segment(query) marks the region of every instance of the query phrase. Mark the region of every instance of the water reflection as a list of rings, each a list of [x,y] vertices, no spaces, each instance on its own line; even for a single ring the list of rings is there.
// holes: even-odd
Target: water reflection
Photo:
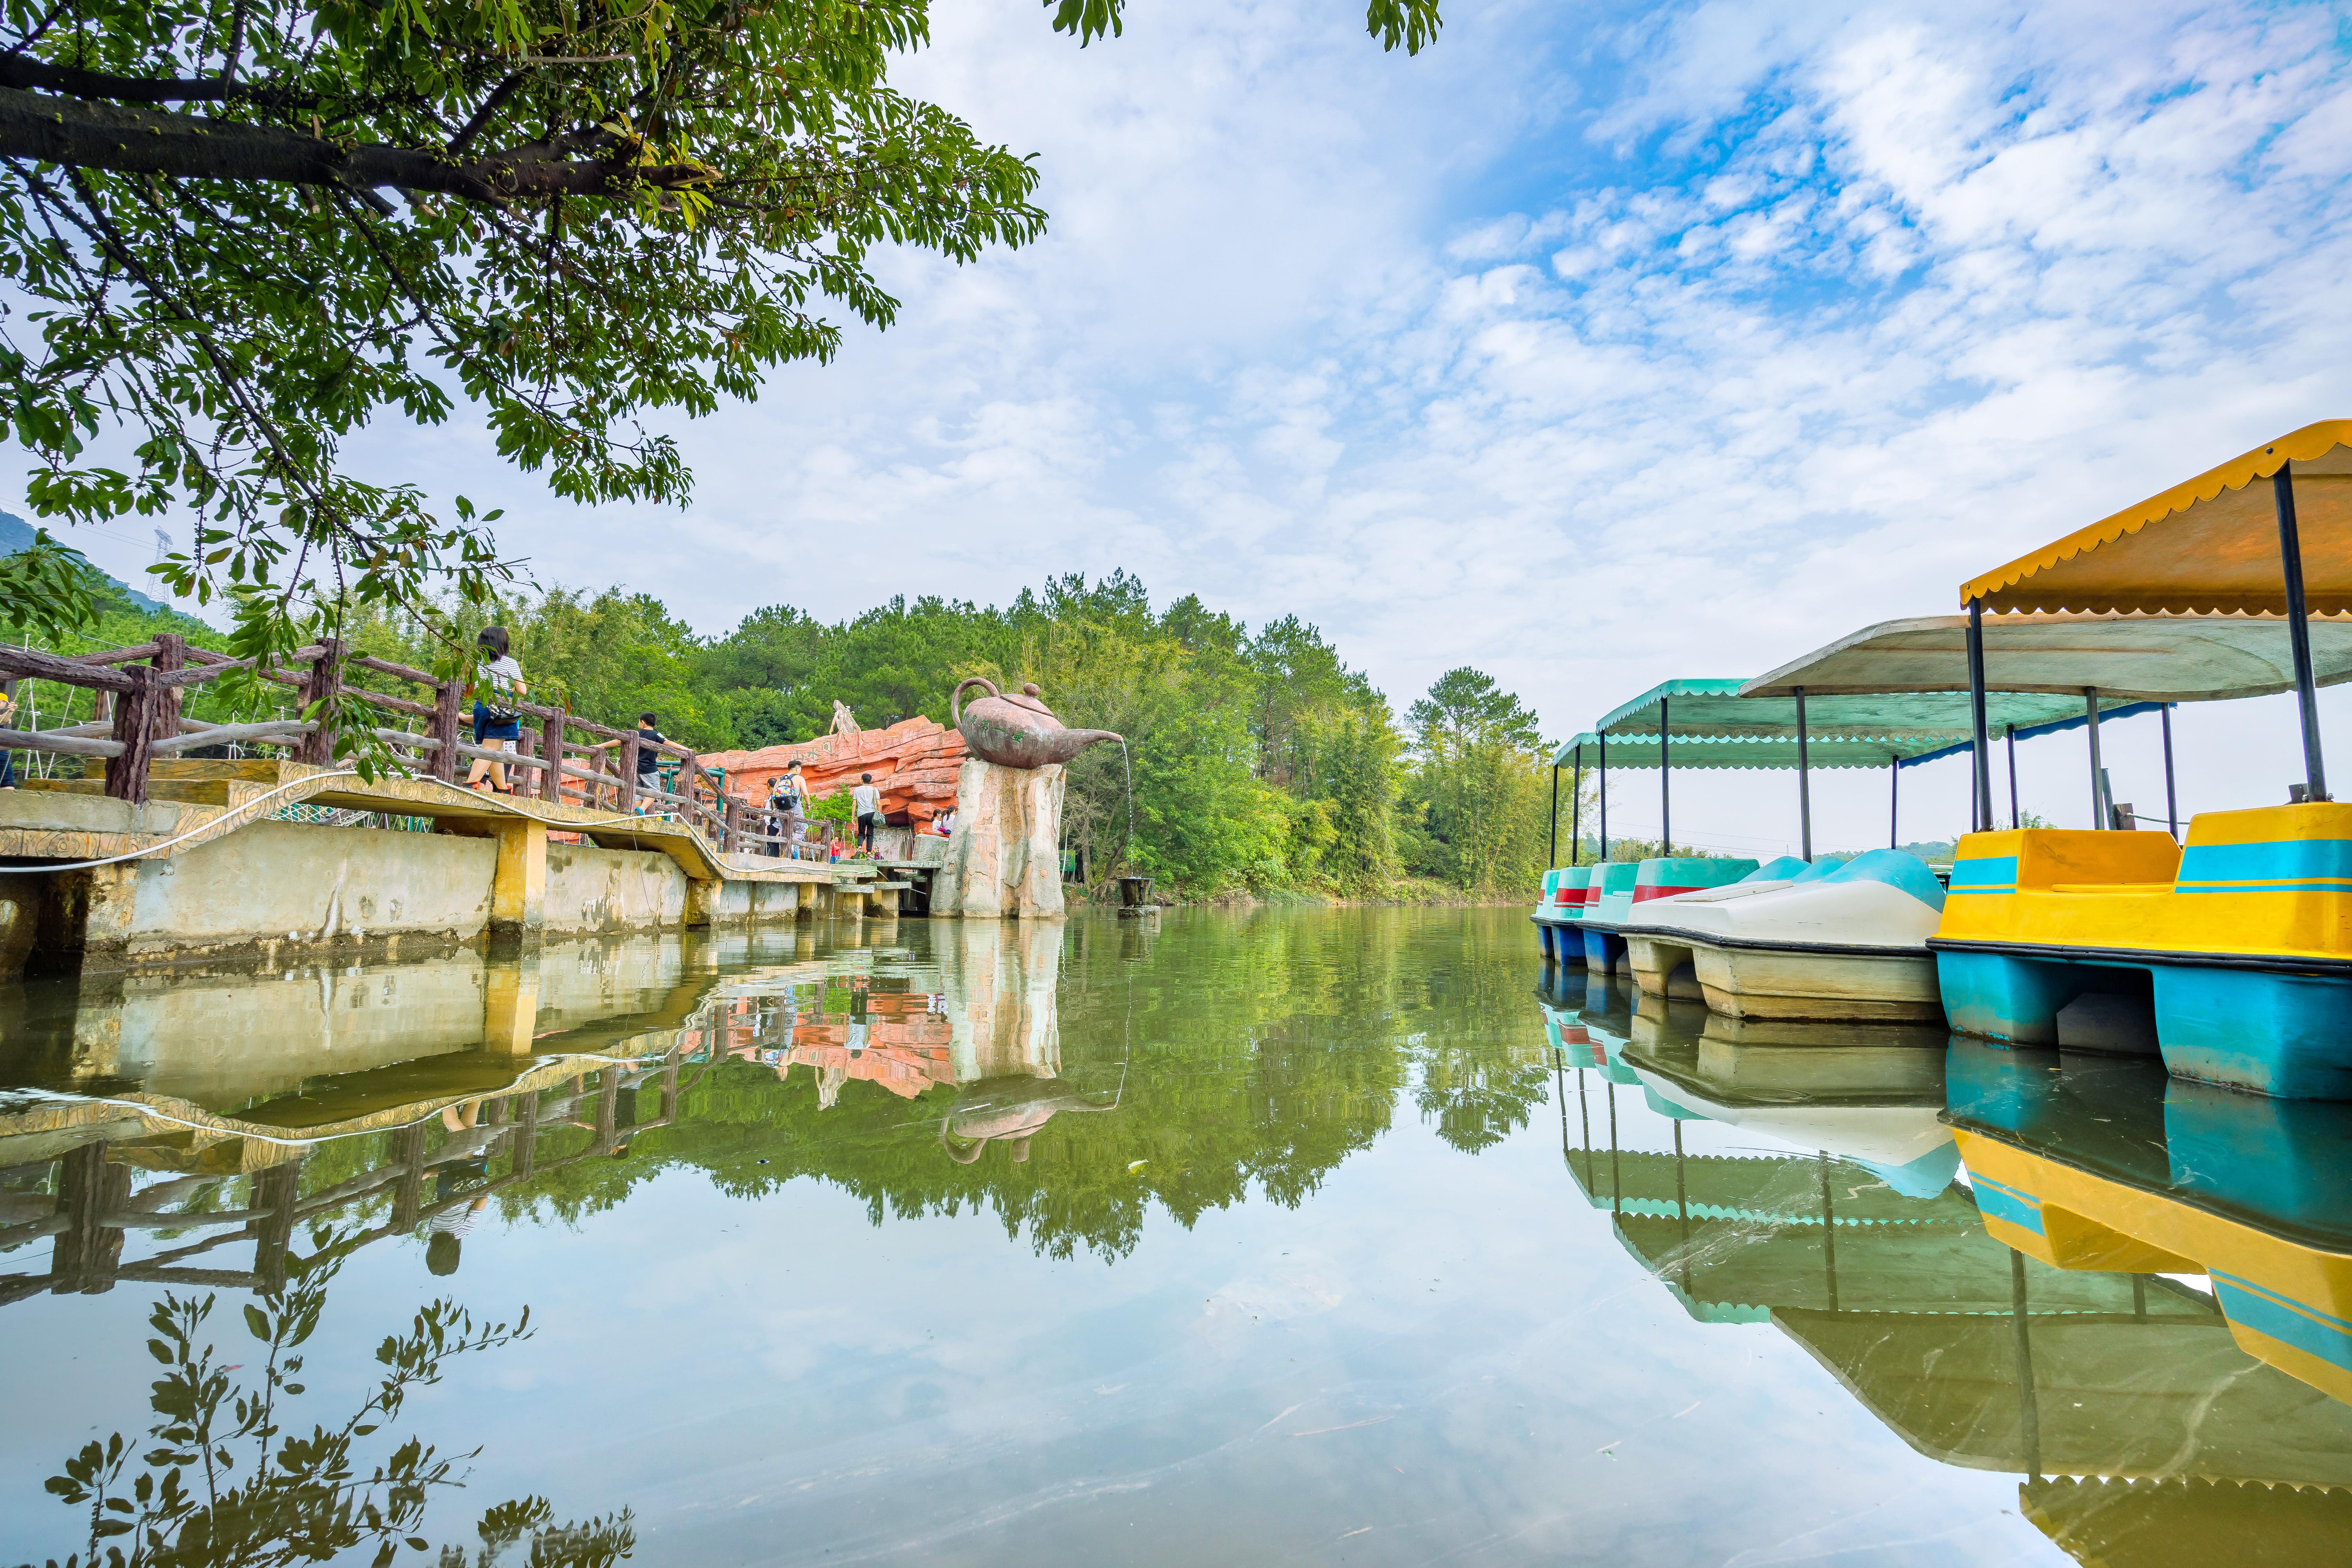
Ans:
[[[1811,1353],[1854,1399],[1919,1452],[1948,1465],[2020,1474],[2021,1511],[2084,1563],[2171,1563],[2218,1548],[2256,1561],[2331,1561],[2351,1544],[2352,1479],[2352,1107],[2263,1100],[2182,1081],[2137,1058],[2023,1052],[1907,1032],[1776,1025],[1773,1038],[1723,1039],[1703,1011],[1595,984],[1577,994],[1542,995],[1544,1027],[1561,1053],[1564,1156],[1570,1179],[1691,1317],[1702,1322],[1768,1321]],[[1793,1146],[1789,1152],[1685,1153],[1683,1119],[1696,1115]],[[1672,1152],[1655,1149],[1662,1109]]]

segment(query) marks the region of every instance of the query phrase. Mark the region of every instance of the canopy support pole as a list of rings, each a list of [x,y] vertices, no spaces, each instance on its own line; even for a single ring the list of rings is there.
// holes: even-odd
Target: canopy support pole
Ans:
[[[1580,821],[1581,748],[1580,744],[1573,749],[1571,795],[1571,866],[1580,865]]]
[[[1972,831],[1991,831],[1985,658],[1982,630],[1982,600],[1969,600],[1967,647],[1971,703],[1972,780]]]
[[[2021,815],[2020,809],[2016,764],[2015,740],[2016,725],[2012,723],[2006,727],[2006,744],[2011,812],[2011,828],[2016,829],[2021,826]]]
[[[1890,756],[1890,848],[1899,847],[1899,756]]]
[[[1547,862],[1547,868],[1557,867],[1557,816],[1559,765],[1555,762],[1551,768],[1551,786]]]
[[[2308,636],[2306,598],[2290,463],[2283,462],[2273,479],[2285,591],[2288,628],[2294,668],[2306,769],[2306,798],[2314,803],[2327,800],[2316,703],[2315,681]]]
[[[1798,779],[1801,823],[1801,857],[1809,862],[1812,859],[1808,763],[1808,742],[1805,688],[1797,685],[1794,689],[1797,727]]]
[[[2102,785],[2103,770],[2096,688],[2086,687],[2083,689],[2084,694],[2092,802],[2092,826],[2094,829],[2105,829],[2112,826]]]
[[[1660,764],[1662,833],[1660,852],[1662,858],[1672,858],[1672,853],[1669,782],[1670,772],[1669,751],[1670,726],[1668,700],[1663,697],[1659,700],[1660,718]]]
[[[2177,839],[2179,831],[2173,748],[2170,721],[2170,703],[2159,709],[2162,731],[2168,832]]]
[[[1606,736],[1604,731],[1598,737],[1599,768],[1598,805],[1601,860],[1607,863],[1609,858],[1609,834],[1606,813],[1607,793]]]

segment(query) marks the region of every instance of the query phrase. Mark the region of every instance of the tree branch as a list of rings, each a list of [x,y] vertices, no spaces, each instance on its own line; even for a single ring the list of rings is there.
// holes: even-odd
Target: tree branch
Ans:
[[[254,96],[251,86],[223,79],[159,79],[125,77],[51,63],[20,55],[0,56],[0,88],[39,89],[80,99],[152,103],[189,100],[221,100]]]
[[[271,127],[88,102],[0,88],[0,156],[129,174],[327,186],[364,192],[388,186],[497,205],[562,195],[614,195],[643,184],[669,190],[709,183],[711,171],[696,164],[637,166],[596,156],[627,144],[609,132],[570,134],[460,163],[434,152],[367,143],[349,144]]]

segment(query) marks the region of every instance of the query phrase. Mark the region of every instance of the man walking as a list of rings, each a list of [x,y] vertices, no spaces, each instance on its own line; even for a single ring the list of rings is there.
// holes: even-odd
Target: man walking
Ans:
[[[870,855],[874,852],[875,830],[880,819],[879,790],[873,784],[873,774],[869,772],[861,774],[861,784],[852,791],[853,809],[856,816],[857,841],[861,849]]]

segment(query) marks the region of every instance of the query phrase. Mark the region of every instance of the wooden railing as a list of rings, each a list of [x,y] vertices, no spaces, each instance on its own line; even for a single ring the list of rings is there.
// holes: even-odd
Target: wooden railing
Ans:
[[[670,741],[651,743],[658,757],[675,761],[666,787],[641,786],[637,766],[646,742],[635,730],[612,728],[554,707],[517,700],[522,732],[510,752],[478,746],[460,738],[466,683],[387,660],[351,653],[335,638],[297,649],[286,664],[257,669],[260,679],[296,689],[301,710],[332,695],[415,721],[415,728],[369,726],[369,731],[414,771],[454,784],[460,759],[496,762],[515,772],[515,793],[550,802],[627,814],[648,811],[674,816],[729,852],[774,845],[787,854],[832,858],[838,828],[828,822],[814,842],[753,829],[766,817],[762,809],[727,792],[724,773],[704,768],[693,750]],[[154,760],[212,745],[269,743],[289,746],[295,761],[323,766],[331,761],[334,735],[299,716],[238,724],[205,723],[182,713],[184,692],[253,663],[188,646],[183,637],[164,633],[147,644],[75,656],[0,647],[0,679],[45,680],[99,692],[100,721],[46,731],[0,730],[0,747],[104,760],[106,795],[143,805]],[[358,670],[426,689],[430,701],[388,694],[352,684]]]
[[[194,1176],[153,1185],[133,1194],[130,1166],[110,1163],[106,1141],[89,1141],[58,1156],[54,1210],[42,1217],[0,1225],[0,1248],[54,1237],[47,1272],[0,1274],[0,1305],[47,1293],[100,1293],[122,1281],[264,1290],[383,1237],[407,1233],[436,1215],[564,1166],[613,1156],[638,1133],[675,1123],[681,1091],[680,1067],[695,1058],[677,1047],[659,1058],[610,1064],[554,1089],[489,1094],[478,1101],[482,1125],[472,1138],[429,1152],[427,1125],[420,1121],[390,1132],[387,1164],[307,1194],[300,1189],[301,1159],[266,1167],[252,1177],[248,1208],[225,1211],[186,1210],[173,1206],[221,1182],[217,1176]],[[381,1194],[392,1200],[383,1213],[308,1258],[293,1251],[299,1224],[330,1221],[342,1210]],[[484,1166],[501,1154],[509,1160],[505,1174],[481,1180],[425,1196],[425,1184],[438,1171],[461,1163]],[[126,1233],[163,1229],[196,1237],[134,1262],[122,1261]],[[249,1269],[197,1267],[192,1259],[246,1240],[256,1247]],[[659,1113],[649,1120],[620,1115],[621,1093],[647,1086],[659,1089]],[[587,1147],[553,1159],[541,1157],[541,1138],[565,1129],[587,1130]],[[38,1206],[39,1194],[16,1198],[16,1206]]]

